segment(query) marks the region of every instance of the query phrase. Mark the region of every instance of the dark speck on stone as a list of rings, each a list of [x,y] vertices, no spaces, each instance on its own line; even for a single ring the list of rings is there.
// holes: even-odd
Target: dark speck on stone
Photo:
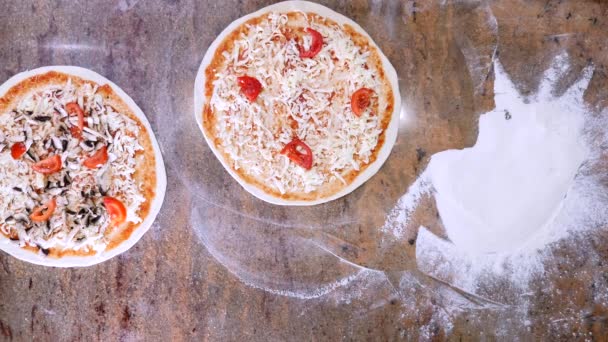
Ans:
[[[106,306],[102,303],[100,303],[95,306],[95,310],[99,316],[104,316],[106,312],[105,307]]]
[[[416,151],[417,157],[417,161],[419,162],[426,156],[426,152],[425,150],[421,148],[417,148]]]
[[[123,328],[127,328],[129,324],[129,322],[131,318],[131,314],[130,310],[128,306],[125,306],[123,312],[123,314],[121,320],[121,325]]]
[[[408,242],[410,245],[414,245],[414,244],[416,240],[414,239],[409,239]]]

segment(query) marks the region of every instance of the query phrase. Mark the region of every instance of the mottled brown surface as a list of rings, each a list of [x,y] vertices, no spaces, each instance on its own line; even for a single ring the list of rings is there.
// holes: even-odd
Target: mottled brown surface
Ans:
[[[608,332],[608,231],[597,226],[596,233],[564,240],[553,248],[553,258],[545,262],[545,273],[537,276],[526,294],[529,305],[516,309],[469,309],[443,312],[445,287],[415,272],[415,229],[421,222],[438,235],[444,234],[431,201],[415,213],[415,221],[403,240],[388,239],[379,229],[390,210],[437,151],[473,145],[477,137],[477,116],[493,107],[493,58],[498,57],[522,94],[534,94],[544,71],[558,52],[569,51],[572,66],[557,88],[557,94],[578,78],[583,67],[591,63],[596,67],[584,99],[598,111],[608,106],[608,4],[603,1],[440,1],[340,1],[325,4],[362,24],[398,70],[405,110],[396,147],[384,168],[366,184],[343,199],[311,208],[285,208],[268,205],[247,194],[223,169],[204,142],[192,116],[192,93],[195,74],[206,48],[228,23],[267,4],[263,1],[159,1],[114,0],[110,1],[4,1],[0,15],[0,82],[22,70],[50,64],[71,64],[89,68],[111,79],[133,97],[147,115],[163,149],[168,173],[168,189],[164,206],[153,228],[128,252],[105,263],[85,269],[55,269],[29,265],[0,252],[0,340],[8,340],[282,340],[480,340],[561,340],[606,339]],[[479,289],[478,294],[506,303],[519,303],[508,283],[497,281]],[[330,285],[348,276],[344,286]],[[449,316],[449,320],[436,318],[440,313]]]

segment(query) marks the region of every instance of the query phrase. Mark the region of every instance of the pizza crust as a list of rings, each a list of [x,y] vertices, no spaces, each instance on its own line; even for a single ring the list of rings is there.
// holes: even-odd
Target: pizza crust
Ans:
[[[369,179],[377,172],[388,157],[396,140],[401,100],[399,92],[397,76],[395,70],[368,34],[357,24],[351,20],[321,5],[303,1],[286,1],[265,8],[236,20],[223,31],[210,46],[202,62],[197,75],[194,92],[195,104],[195,118],[209,146],[224,167],[235,180],[246,190],[258,198],[271,203],[281,205],[314,205],[324,203],[344,196],[353,191]],[[240,170],[234,170],[230,165],[230,159],[220,150],[216,146],[216,139],[213,134],[212,115],[208,102],[213,90],[208,84],[208,80],[213,78],[213,72],[214,64],[218,63],[218,55],[227,48],[238,34],[245,23],[252,24],[266,16],[271,12],[280,12],[285,13],[302,12],[323,17],[330,23],[336,23],[342,26],[345,31],[358,46],[369,46],[373,52],[371,62],[377,64],[378,70],[385,71],[381,78],[386,78],[388,85],[384,91],[392,94],[392,111],[380,125],[385,129],[379,138],[378,144],[368,164],[362,165],[360,172],[351,172],[346,178],[347,186],[338,181],[324,184],[319,190],[308,193],[290,193],[282,195],[272,188],[249,176]]]
[[[151,226],[162,205],[166,188],[166,175],[162,156],[149,124],[143,112],[125,92],[106,78],[90,70],[78,67],[68,66],[51,66],[32,70],[15,75],[0,87],[0,114],[13,109],[24,97],[53,85],[63,86],[70,78],[73,84],[94,83],[99,86],[97,93],[103,96],[105,103],[113,107],[119,112],[129,117],[136,122],[142,132],[148,133],[140,135],[138,141],[144,149],[136,154],[137,162],[137,169],[134,175],[135,180],[142,185],[141,191],[146,200],[141,206],[137,215],[144,220],[140,223],[136,224],[129,222],[115,230],[108,236],[110,240],[105,250],[99,253],[74,250],[61,250],[57,248],[48,249],[48,255],[44,255],[37,247],[28,246],[20,247],[6,236],[0,234],[0,248],[18,259],[41,265],[61,267],[88,266],[105,261],[127,250],[135,244]]]

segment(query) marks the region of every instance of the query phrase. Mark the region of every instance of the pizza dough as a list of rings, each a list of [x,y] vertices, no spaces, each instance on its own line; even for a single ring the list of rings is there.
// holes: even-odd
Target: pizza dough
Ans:
[[[283,205],[313,205],[337,199],[353,191],[376,173],[387,158],[396,140],[401,99],[395,70],[369,36],[353,21],[320,5],[301,1],[289,1],[270,6],[239,19],[227,27],[210,46],[199,68],[195,85],[195,117],[209,146],[225,168],[248,192],[267,202]],[[359,89],[370,89],[371,105],[362,113],[356,112],[351,100]],[[249,95],[242,78],[253,78],[261,92]],[[314,34],[323,38],[323,45],[315,57],[306,54],[316,48]]]
[[[0,139],[0,169],[3,191],[11,194],[0,202],[0,249],[20,259],[36,264],[61,267],[88,266],[104,261],[125,251],[134,245],[151,226],[162,204],[166,186],[166,176],[161,153],[145,115],[129,96],[117,86],[99,74],[83,68],[68,66],[51,66],[24,72],[13,77],[0,87],[0,121],[3,121]],[[59,169],[48,169],[47,160],[57,160]],[[26,146],[27,152],[14,154],[16,145]]]

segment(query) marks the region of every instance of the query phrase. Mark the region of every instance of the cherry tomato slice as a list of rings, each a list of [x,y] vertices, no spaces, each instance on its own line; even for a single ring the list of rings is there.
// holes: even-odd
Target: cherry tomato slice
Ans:
[[[34,210],[30,215],[30,219],[35,222],[44,222],[48,220],[52,215],[56,207],[56,199],[54,198],[48,202],[44,205],[36,208]]]
[[[108,160],[108,155],[106,146],[104,146],[101,148],[95,153],[90,157],[86,159],[83,163],[84,166],[90,169],[94,169],[101,166],[107,162]]]
[[[247,97],[250,102],[254,102],[259,94],[262,90],[262,85],[256,78],[248,76],[242,76],[237,78],[237,81],[241,89],[241,92]]]
[[[103,200],[104,205],[111,220],[112,225],[118,225],[126,221],[127,212],[126,208],[122,202],[117,199],[112,197],[106,196]]]
[[[25,144],[21,142],[19,142],[12,145],[11,150],[11,154],[12,158],[16,160],[22,157],[26,152],[27,151],[26,148]]]
[[[366,88],[361,88],[354,92],[351,98],[351,108],[354,114],[358,116],[361,116],[365,110],[371,103],[371,95],[374,93],[373,90]]]
[[[75,114],[78,118],[78,122],[77,126],[71,126],[70,131],[73,136],[81,140],[82,135],[82,131],[84,127],[84,112],[76,102],[72,102],[67,104],[66,104],[65,108],[69,116],[74,116]]]
[[[38,162],[32,165],[34,171],[47,175],[52,174],[61,170],[62,166],[62,161],[59,155],[54,155]]]
[[[309,49],[305,50],[302,46],[298,44],[298,49],[300,53],[300,58],[314,58],[321,50],[323,46],[323,38],[321,34],[317,31],[311,28],[306,28],[306,32],[311,35],[312,41]]]
[[[303,168],[308,170],[312,168],[313,160],[313,155],[310,147],[303,142],[299,138],[295,138],[282,149],[281,154],[286,155],[289,159]],[[297,147],[301,147],[305,152],[305,154],[297,150]]]

